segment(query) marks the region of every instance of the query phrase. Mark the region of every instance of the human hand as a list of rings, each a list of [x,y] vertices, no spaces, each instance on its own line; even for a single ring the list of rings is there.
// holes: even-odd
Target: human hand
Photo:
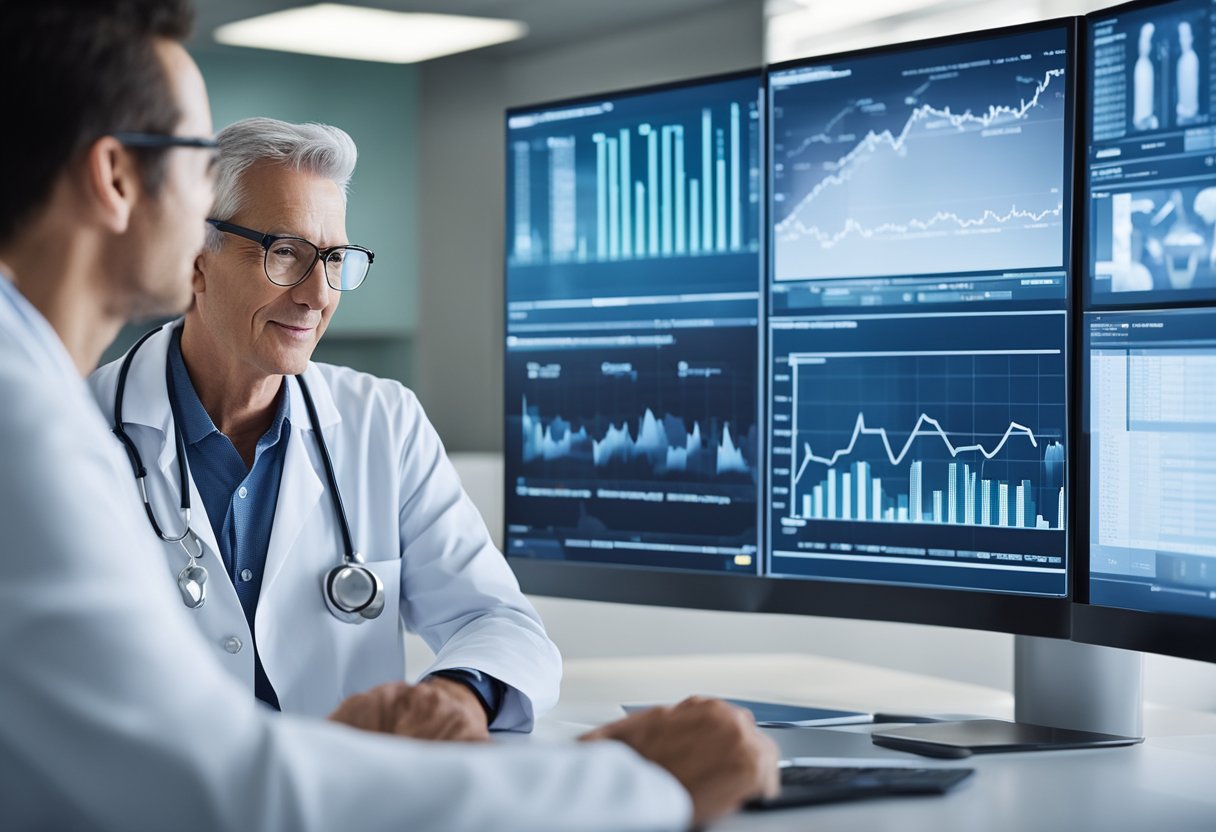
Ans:
[[[395,734],[424,740],[489,741],[486,712],[477,696],[465,686],[456,681],[440,677],[431,677],[416,685],[399,682],[383,684],[364,692],[347,697],[328,718],[364,730]]]
[[[687,789],[693,801],[694,825],[700,827],[739,809],[744,801],[761,796],[774,797],[779,790],[778,751],[776,744],[758,731],[751,713],[718,700],[693,696],[672,707],[660,707],[638,713],[592,731],[579,739],[583,741],[617,740],[625,743],[642,756],[666,769]]]

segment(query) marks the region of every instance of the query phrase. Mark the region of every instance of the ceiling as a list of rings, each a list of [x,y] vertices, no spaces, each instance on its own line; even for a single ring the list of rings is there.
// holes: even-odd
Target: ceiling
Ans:
[[[761,0],[606,0],[345,0],[353,4],[399,11],[457,14],[519,20],[529,25],[529,36],[516,42],[487,48],[480,53],[486,56],[518,54],[668,20],[716,6],[741,3],[755,5],[759,16],[763,7]],[[191,46],[198,51],[219,48],[211,37],[215,28],[229,22],[271,12],[312,4],[313,0],[196,0],[197,19],[196,34]]]

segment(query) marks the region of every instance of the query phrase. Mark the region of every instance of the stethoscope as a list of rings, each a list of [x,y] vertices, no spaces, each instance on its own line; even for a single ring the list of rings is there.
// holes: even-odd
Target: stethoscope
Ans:
[[[307,384],[302,374],[296,376],[319,449],[343,538],[344,551],[342,563],[326,572],[322,584],[326,606],[335,617],[344,622],[358,624],[378,617],[384,609],[384,589],[380,578],[365,565],[362,556],[354,550],[350,529],[330,455],[319,426],[319,419]],[[190,483],[183,436],[175,421],[173,425],[178,464],[183,530],[177,537],[166,534],[157,520],[149,499],[145,481],[147,472],[136,445],[123,428],[122,407],[127,379],[135,354],[146,341],[160,330],[156,329],[144,334],[126,355],[120,368],[115,396],[113,432],[125,449],[133,469],[148,520],[158,537],[165,542],[181,544],[188,561],[177,577],[177,584],[184,604],[193,610],[202,607],[206,599],[207,570],[199,561],[203,553],[202,541],[191,529]]]

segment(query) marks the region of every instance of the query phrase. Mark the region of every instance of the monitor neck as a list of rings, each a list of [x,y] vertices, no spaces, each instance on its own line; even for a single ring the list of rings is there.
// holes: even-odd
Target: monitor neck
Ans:
[[[1143,737],[1143,657],[1142,653],[1039,637],[1016,636],[1014,650],[1014,678],[1015,718],[1017,722],[1135,737]]]

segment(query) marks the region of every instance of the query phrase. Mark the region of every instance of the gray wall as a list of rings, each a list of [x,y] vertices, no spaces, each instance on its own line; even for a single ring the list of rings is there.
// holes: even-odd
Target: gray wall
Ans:
[[[502,293],[504,214],[504,109],[512,106],[760,66],[764,44],[762,0],[740,0],[639,30],[616,32],[594,40],[499,60],[460,56],[424,64],[421,69],[420,196],[421,273],[416,351],[416,387],[424,405],[450,450],[473,451],[499,450],[502,446]]]

